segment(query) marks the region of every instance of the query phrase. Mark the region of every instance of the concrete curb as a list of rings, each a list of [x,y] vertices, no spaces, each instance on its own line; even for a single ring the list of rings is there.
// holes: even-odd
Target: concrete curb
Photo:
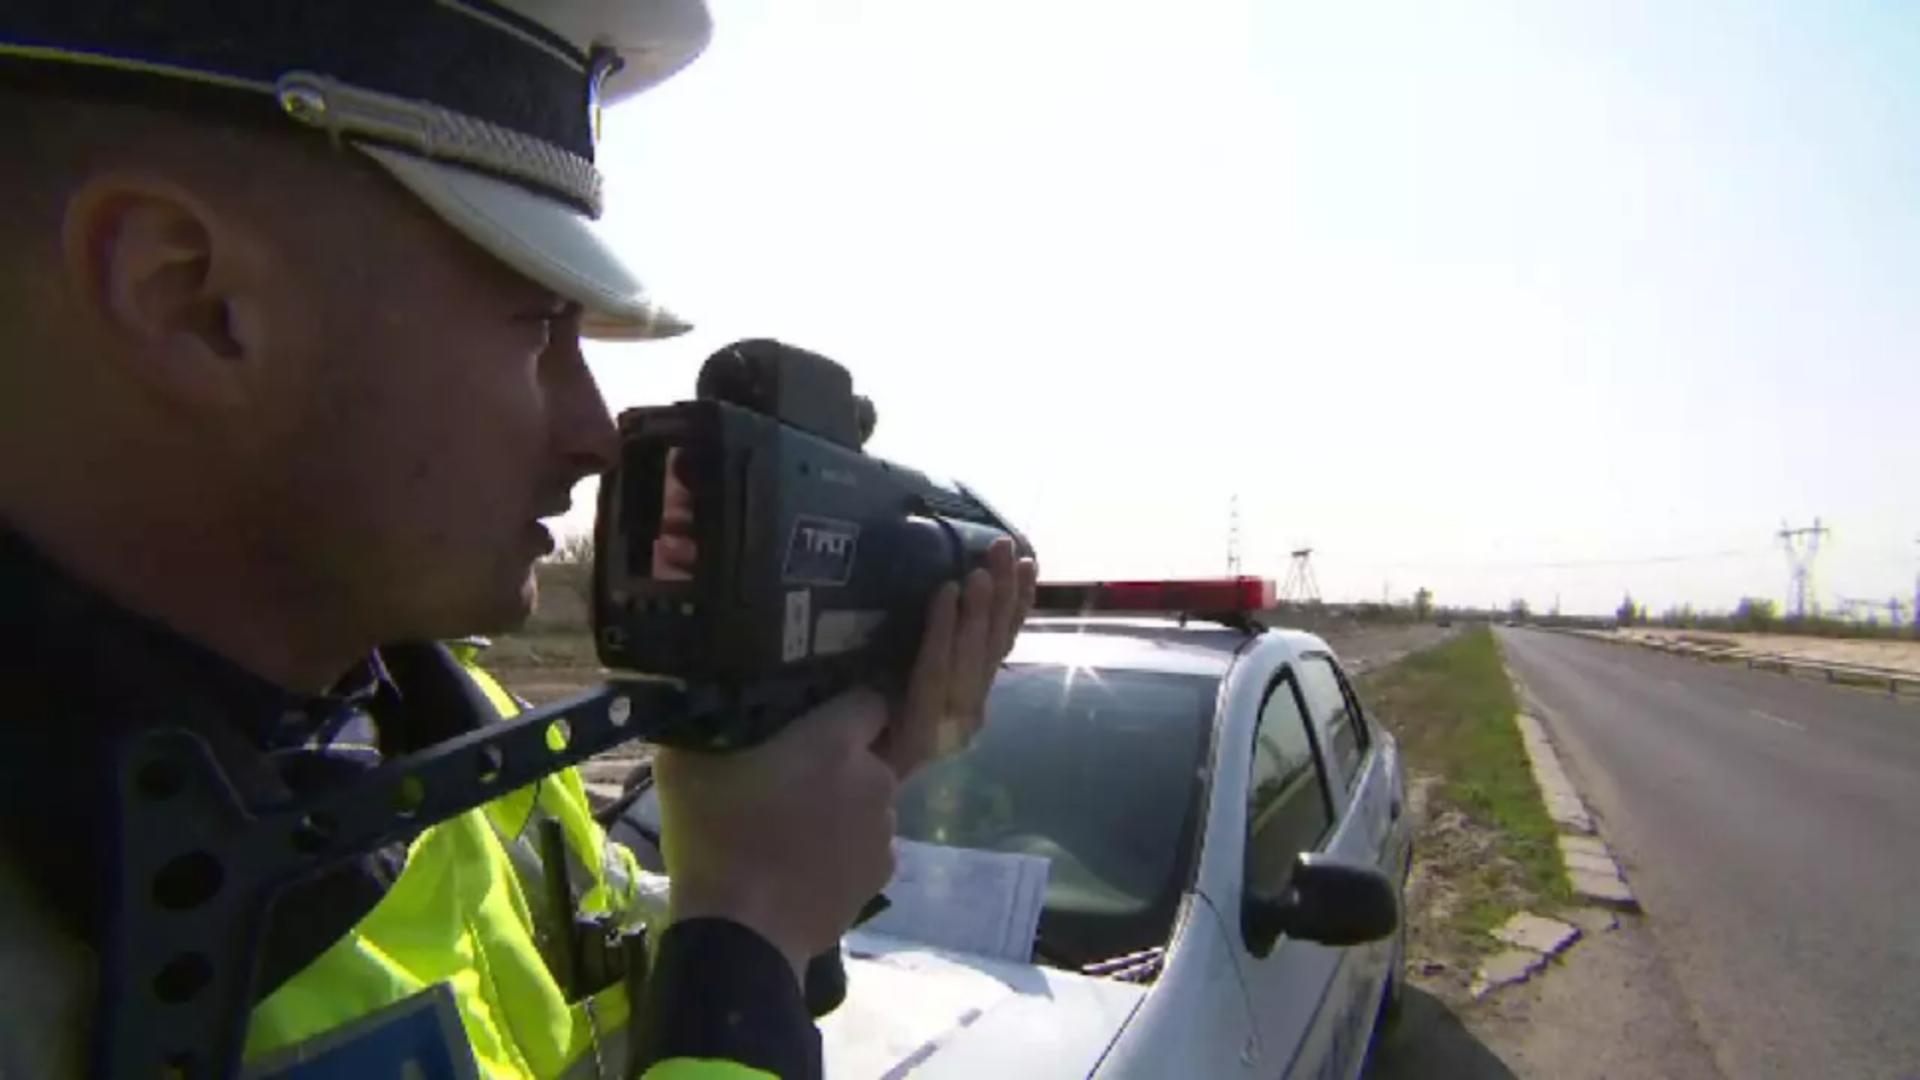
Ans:
[[[1519,911],[1491,935],[1508,947],[1484,961],[1469,987],[1469,995],[1477,1000],[1505,987],[1525,982],[1546,968],[1549,962],[1564,952],[1583,936],[1583,930],[1574,924]]]
[[[1542,722],[1523,710],[1514,717],[1542,802],[1561,833],[1557,837],[1563,871],[1573,894],[1590,904],[1628,913],[1642,910],[1605,842],[1598,836],[1595,821],[1561,764],[1555,748]],[[1612,929],[1617,922],[1609,912],[1590,907],[1568,915],[1585,925],[1575,925],[1521,911],[1492,933],[1507,948],[1484,961],[1472,980],[1468,994],[1477,1001],[1503,988],[1530,980],[1582,936],[1583,928],[1598,932]],[[1528,700],[1523,688],[1509,672],[1516,702]]]
[[[1533,775],[1549,815],[1562,832],[1557,838],[1563,868],[1571,892],[1586,902],[1619,911],[1639,912],[1640,906],[1606,844],[1596,834],[1595,822],[1559,761],[1556,750],[1539,720],[1523,711],[1514,716]],[[1469,995],[1477,1001],[1505,987],[1528,981],[1582,935],[1579,927],[1521,911],[1492,934],[1508,948],[1485,960],[1472,980]],[[1609,919],[1613,916],[1588,908],[1585,915]],[[1516,681],[1514,687],[1516,700],[1526,699]]]
[[[1479,1000],[1500,989],[1527,981],[1546,967],[1549,957],[1528,949],[1513,948],[1504,950],[1487,959],[1476,973],[1469,987],[1469,994],[1474,1000]]]
[[[1549,814],[1562,831],[1559,841],[1563,867],[1572,893],[1584,899],[1623,911],[1639,911],[1641,907],[1607,846],[1597,835],[1593,818],[1560,763],[1555,749],[1540,720],[1522,711],[1515,718],[1538,787]],[[1522,697],[1516,684],[1516,697]]]
[[[1549,815],[1562,830],[1587,835],[1594,833],[1593,821],[1580,797],[1559,763],[1556,752],[1538,719],[1522,712],[1515,717],[1534,777]]]

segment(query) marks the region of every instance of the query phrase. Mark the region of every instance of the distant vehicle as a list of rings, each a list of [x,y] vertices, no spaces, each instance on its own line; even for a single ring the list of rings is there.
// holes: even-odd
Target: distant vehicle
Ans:
[[[969,749],[916,775],[897,797],[899,835],[926,843],[1043,856],[1051,869],[1030,964],[952,952],[855,930],[846,940],[847,1001],[821,1022],[828,1076],[895,1075],[908,1063],[917,1077],[1357,1077],[1376,1032],[1400,992],[1407,937],[1398,915],[1413,847],[1403,768],[1394,738],[1366,715],[1329,647],[1312,634],[1258,627],[1249,616],[1271,607],[1271,582],[1244,580],[1042,587],[1042,608],[1099,613],[1030,620],[994,688],[985,726]],[[614,834],[644,849],[657,831],[657,803],[643,796],[614,825]]]
[[[1453,624],[1453,619],[1450,613],[1441,613],[1436,618],[1436,626],[1443,628],[1450,628]]]

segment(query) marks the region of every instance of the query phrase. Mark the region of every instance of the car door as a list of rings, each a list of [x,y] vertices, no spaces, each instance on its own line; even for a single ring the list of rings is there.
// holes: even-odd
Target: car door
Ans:
[[[1277,895],[1286,888],[1294,860],[1301,852],[1323,850],[1334,834],[1336,815],[1326,768],[1293,669],[1284,665],[1266,688],[1259,708],[1247,787],[1247,833],[1244,843],[1242,901],[1254,894]],[[1233,931],[1256,1029],[1262,1075],[1315,1076],[1333,1040],[1333,1014],[1322,1007],[1340,971],[1340,950],[1282,937],[1264,954],[1253,952],[1243,917]]]
[[[1298,682],[1319,746],[1323,748],[1330,792],[1337,819],[1325,849],[1331,854],[1353,862],[1371,862],[1386,871],[1392,880],[1399,881],[1392,822],[1399,812],[1389,770],[1357,700],[1333,656],[1322,651],[1303,654],[1297,665]],[[1330,1022],[1315,1033],[1328,1037],[1324,1049],[1313,1047],[1325,1063],[1315,1075],[1346,1078],[1356,1074],[1362,1060],[1393,951],[1391,940],[1340,950],[1337,969],[1331,977],[1326,1006]]]

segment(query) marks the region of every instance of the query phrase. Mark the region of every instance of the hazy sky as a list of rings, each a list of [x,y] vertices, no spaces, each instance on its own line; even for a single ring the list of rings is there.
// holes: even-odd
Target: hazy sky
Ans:
[[[595,348],[594,365],[615,408],[687,397],[702,358],[735,337],[773,335],[840,359],[880,409],[875,453],[969,481],[1032,536],[1049,577],[1204,575],[1224,569],[1230,497],[1239,494],[1246,568],[1284,577],[1289,549],[1310,544],[1328,598],[1366,598],[1431,586],[1440,601],[1611,610],[1625,589],[1654,608],[1785,593],[1787,564],[1771,532],[1821,515],[1834,530],[1820,564],[1822,597],[1913,595],[1920,534],[1920,14],[1904,3],[1338,3],[1076,0],[717,0],[714,45],[687,73],[606,117],[610,225],[649,270],[656,293],[700,326],[677,342]]]

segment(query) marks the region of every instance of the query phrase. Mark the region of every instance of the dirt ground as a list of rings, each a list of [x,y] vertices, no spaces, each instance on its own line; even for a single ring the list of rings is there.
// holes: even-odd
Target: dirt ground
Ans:
[[[1582,938],[1528,982],[1475,1001],[1469,994],[1470,980],[1482,958],[1494,949],[1490,938],[1464,936],[1450,920],[1463,894],[1459,885],[1487,858],[1497,858],[1493,834],[1454,811],[1433,812],[1429,796],[1435,777],[1410,780],[1410,808],[1417,822],[1415,871],[1408,887],[1408,985],[1399,1015],[1374,1048],[1365,1075],[1370,1080],[1511,1080],[1515,1078],[1668,1078],[1672,1080],[1713,1080],[1720,1075],[1668,970],[1654,927],[1645,917],[1578,908],[1552,911],[1583,928]]]
[[[1625,633],[1689,641],[1698,644],[1722,642],[1731,647],[1778,654],[1810,661],[1886,668],[1920,674],[1920,641],[1851,639],[1655,628],[1636,628]]]
[[[1692,1013],[1668,970],[1654,924],[1642,916],[1571,912],[1568,918],[1588,924],[1581,939],[1533,979],[1477,1002],[1450,1002],[1416,983],[1410,985],[1398,1019],[1375,1048],[1365,1074],[1368,1080],[1589,1080],[1634,1080],[1657,1077],[1667,1080],[1715,1080],[1723,1076],[1701,1038]]]
[[[1417,775],[1409,778],[1409,802],[1416,824],[1414,868],[1408,882],[1406,900],[1409,928],[1407,956],[1409,982],[1448,1006],[1459,1007],[1470,1001],[1468,990],[1480,960],[1495,949],[1491,938],[1464,930],[1459,924],[1462,905],[1469,902],[1493,902],[1505,907],[1523,907],[1526,898],[1510,887],[1500,887],[1520,877],[1499,850],[1498,835],[1453,808],[1436,808],[1430,795],[1439,778]],[[1467,882],[1484,877],[1495,884],[1491,896],[1465,887]],[[1481,893],[1470,901],[1467,892]]]

